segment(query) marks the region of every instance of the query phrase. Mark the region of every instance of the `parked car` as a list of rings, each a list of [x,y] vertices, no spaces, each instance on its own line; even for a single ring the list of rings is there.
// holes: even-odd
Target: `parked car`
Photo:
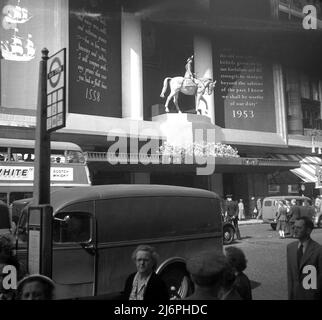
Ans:
[[[287,196],[271,196],[264,198],[263,202],[262,215],[264,224],[265,223],[270,223],[273,230],[276,230],[276,226],[277,224],[276,220],[277,206],[278,201],[282,200],[286,200],[291,201],[292,199],[296,199],[298,206],[302,206],[304,201],[306,200],[310,203],[311,203],[311,199],[307,197],[303,196],[294,196],[291,195]]]

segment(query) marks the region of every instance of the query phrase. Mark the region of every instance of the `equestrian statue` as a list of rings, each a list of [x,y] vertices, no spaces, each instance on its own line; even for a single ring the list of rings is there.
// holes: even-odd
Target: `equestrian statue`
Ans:
[[[200,100],[204,101],[206,105],[206,109],[208,109],[207,102],[203,95],[206,94],[211,95],[214,89],[216,82],[209,78],[196,78],[192,71],[192,67],[193,55],[187,59],[185,67],[186,71],[184,77],[180,76],[172,77],[167,77],[164,79],[162,93],[161,91],[160,97],[164,98],[164,96],[168,86],[168,82],[170,79],[170,93],[167,98],[165,105],[165,110],[168,114],[169,110],[169,103],[172,98],[178,112],[181,113],[178,103],[178,96],[180,92],[186,95],[195,95],[195,109],[197,114],[202,114],[201,110],[199,107]]]

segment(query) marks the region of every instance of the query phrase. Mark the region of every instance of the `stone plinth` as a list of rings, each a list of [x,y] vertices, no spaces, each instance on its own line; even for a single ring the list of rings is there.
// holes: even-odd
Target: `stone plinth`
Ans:
[[[152,121],[159,123],[162,134],[167,138],[167,142],[174,145],[182,145],[189,144],[200,141],[215,142],[215,126],[211,123],[211,119],[209,117],[201,115],[185,113],[166,113],[152,117]],[[213,130],[206,130],[211,129]]]

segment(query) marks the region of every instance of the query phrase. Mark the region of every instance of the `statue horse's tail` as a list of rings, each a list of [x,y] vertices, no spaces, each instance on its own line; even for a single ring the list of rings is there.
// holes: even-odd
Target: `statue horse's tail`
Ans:
[[[161,91],[160,97],[164,98],[165,93],[167,89],[168,83],[169,80],[173,78],[170,77],[167,77],[164,79],[162,93]]]

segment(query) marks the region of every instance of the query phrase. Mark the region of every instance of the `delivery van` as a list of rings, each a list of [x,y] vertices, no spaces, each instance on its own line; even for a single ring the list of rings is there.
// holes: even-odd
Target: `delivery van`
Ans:
[[[282,200],[291,202],[292,199],[296,199],[297,205],[302,206],[304,201],[307,200],[310,204],[311,200],[311,199],[307,197],[303,196],[295,196],[289,195],[291,196],[271,196],[264,198],[263,203],[262,214],[263,222],[266,223],[270,223],[273,230],[276,230],[277,222],[276,223],[277,205],[278,201]]]
[[[212,192],[199,189],[171,186],[149,185],[102,185],[97,186],[74,188],[52,191],[51,196],[51,204],[53,208],[53,256],[52,277],[57,285],[57,298],[69,298],[96,297],[116,294],[122,291],[127,276],[136,270],[135,265],[131,258],[132,253],[139,244],[146,244],[154,246],[160,256],[157,272],[165,281],[169,290],[174,287],[177,295],[184,298],[192,292],[193,286],[186,268],[186,260],[201,250],[223,249],[220,197]],[[17,230],[18,256],[26,260],[26,237],[27,210],[24,209],[20,217]]]

